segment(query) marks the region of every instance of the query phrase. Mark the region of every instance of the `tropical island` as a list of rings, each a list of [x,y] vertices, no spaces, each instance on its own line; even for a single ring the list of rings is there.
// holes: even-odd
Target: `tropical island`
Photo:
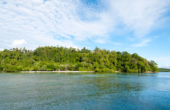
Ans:
[[[157,72],[158,70],[157,64],[153,61],[148,61],[144,58],[135,53],[131,54],[125,51],[123,52],[109,51],[111,50],[101,49],[97,47],[93,50],[94,51],[85,48],[85,46],[83,49],[60,47],[47,46],[43,47],[39,47],[34,50],[35,51],[25,49],[25,47],[22,49],[15,48],[8,50],[6,49],[2,51],[0,51],[0,71],[7,72],[29,71],[85,71],[106,72],[119,72],[136,73],[140,73]]]

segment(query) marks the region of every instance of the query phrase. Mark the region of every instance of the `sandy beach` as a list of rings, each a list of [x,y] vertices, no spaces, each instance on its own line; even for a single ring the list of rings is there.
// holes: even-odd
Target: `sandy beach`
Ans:
[[[76,73],[83,72],[95,72],[93,71],[19,71],[22,73],[37,73],[46,72],[50,72],[63,73],[71,73],[78,72]]]

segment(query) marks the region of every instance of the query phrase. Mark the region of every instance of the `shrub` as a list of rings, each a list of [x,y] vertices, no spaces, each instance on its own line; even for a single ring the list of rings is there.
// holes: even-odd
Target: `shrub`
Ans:
[[[54,64],[52,63],[48,63],[47,66],[47,70],[51,70],[49,71],[54,70]]]
[[[40,71],[46,71],[47,69],[46,65],[43,65],[40,69]]]
[[[40,69],[41,68],[37,65],[34,66],[34,71],[39,71]]]
[[[95,72],[102,72],[102,70],[98,68],[97,69],[96,67]]]
[[[109,72],[111,70],[108,68],[104,68],[103,67],[102,72]]]

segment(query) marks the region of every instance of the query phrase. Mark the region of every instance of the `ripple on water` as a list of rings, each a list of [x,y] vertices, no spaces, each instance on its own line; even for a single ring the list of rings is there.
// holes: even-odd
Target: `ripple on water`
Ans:
[[[123,73],[115,74],[91,74],[87,73],[79,74],[75,73],[75,74],[45,73],[40,74],[38,73],[34,73],[30,74],[0,74],[0,109],[28,109],[32,110],[39,109],[74,109],[85,109],[83,110],[92,109],[100,110],[107,109],[166,109],[170,109],[170,88],[169,90],[170,84],[170,73],[164,74],[166,73],[150,74],[132,74],[134,73],[128,74]]]

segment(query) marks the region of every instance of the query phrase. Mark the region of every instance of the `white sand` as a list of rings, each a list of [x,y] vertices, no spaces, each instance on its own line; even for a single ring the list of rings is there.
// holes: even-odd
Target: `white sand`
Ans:
[[[35,73],[39,72],[37,73],[44,72],[50,72],[63,73],[67,73],[80,72],[95,72],[93,71],[19,71],[22,73]]]

